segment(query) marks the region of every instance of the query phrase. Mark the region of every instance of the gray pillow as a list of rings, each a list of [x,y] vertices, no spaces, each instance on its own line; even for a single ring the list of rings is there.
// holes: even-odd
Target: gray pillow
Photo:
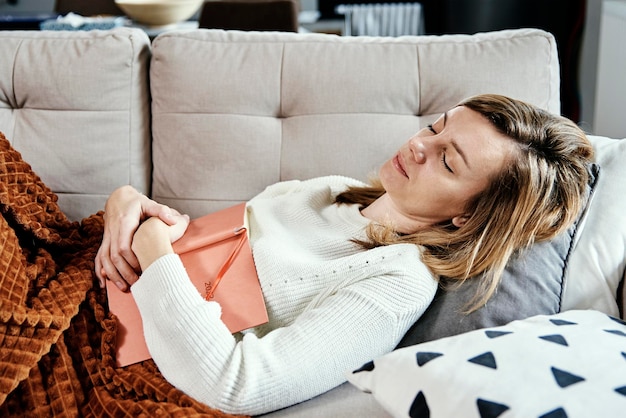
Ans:
[[[463,312],[468,302],[476,292],[477,280],[468,280],[460,286],[447,291],[440,288],[431,304],[422,316],[409,330],[398,345],[399,348],[459,334],[477,329],[504,325],[514,320],[519,320],[538,315],[549,315],[561,312],[561,299],[568,259],[573,246],[578,225],[582,220],[591,199],[599,174],[599,167],[592,163],[589,168],[590,179],[589,184],[589,197],[586,205],[575,224],[566,231],[553,239],[535,244],[509,261],[497,290],[485,306],[469,314]]]

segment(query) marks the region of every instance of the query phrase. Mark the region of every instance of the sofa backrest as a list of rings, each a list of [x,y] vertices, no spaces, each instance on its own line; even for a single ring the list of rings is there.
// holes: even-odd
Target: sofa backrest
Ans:
[[[143,31],[122,28],[112,31],[68,32],[46,31],[12,31],[0,32],[0,129],[51,189],[58,194],[61,207],[71,219],[76,220],[102,209],[107,196],[116,188],[124,184],[131,184],[144,192],[149,192],[151,163],[150,156],[150,116],[148,82],[148,67],[150,56],[150,41]]]
[[[250,198],[269,184],[282,180],[339,174],[365,179],[407,138],[465,97],[484,92],[500,93],[523,99],[552,111],[559,112],[559,82],[556,44],[550,33],[529,29],[464,36],[375,38],[309,34],[230,32],[211,30],[169,32],[158,36],[152,45],[143,30],[120,28],[110,31],[58,31],[0,32],[0,129],[57,195],[61,206],[71,219],[80,219],[103,208],[107,196],[117,187],[128,184],[195,217]]]
[[[386,38],[350,37],[316,34],[228,32],[216,30],[199,30],[164,33],[153,41],[150,74],[153,122],[153,175],[152,194],[158,200],[184,211],[193,217],[249,199],[270,184],[281,180],[302,179],[331,174],[340,174],[365,180],[413,134],[464,98],[481,93],[499,93],[525,100],[554,112],[559,113],[559,69],[555,41],[549,33],[532,29],[525,29],[472,35],[462,35]]]

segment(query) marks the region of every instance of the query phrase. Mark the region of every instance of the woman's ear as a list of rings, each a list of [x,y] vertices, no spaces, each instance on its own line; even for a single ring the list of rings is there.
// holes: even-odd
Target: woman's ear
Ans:
[[[469,216],[467,215],[462,215],[460,216],[459,216],[452,218],[452,223],[455,227],[459,228],[465,225],[468,220],[469,220]]]

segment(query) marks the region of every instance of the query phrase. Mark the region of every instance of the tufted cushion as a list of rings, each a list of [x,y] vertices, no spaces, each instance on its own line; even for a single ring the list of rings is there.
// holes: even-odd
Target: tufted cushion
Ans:
[[[474,94],[492,92],[520,98],[555,112],[559,110],[558,89],[558,61],[553,37],[546,32],[528,29],[473,35],[386,38],[346,37],[319,34],[259,33],[211,30],[181,31],[162,34],[154,40],[150,75],[153,104],[153,194],[156,199],[178,208],[194,217],[250,198],[277,181],[339,174],[364,180],[410,136],[463,99]]]
[[[131,184],[144,192],[148,193],[151,169],[147,67],[150,52],[148,39],[143,31],[123,28],[110,31],[12,31],[0,32],[0,129],[51,189],[58,194],[61,207],[71,219],[81,219],[103,208],[107,196],[116,188],[125,184]]]

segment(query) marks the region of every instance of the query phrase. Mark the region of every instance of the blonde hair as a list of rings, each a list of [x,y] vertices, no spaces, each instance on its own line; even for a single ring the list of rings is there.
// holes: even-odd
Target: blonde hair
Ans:
[[[511,255],[537,241],[549,239],[564,231],[575,221],[585,202],[588,179],[587,167],[593,156],[593,149],[584,132],[568,119],[547,112],[524,102],[498,95],[481,95],[467,99],[459,104],[480,113],[500,132],[511,138],[519,147],[501,173],[492,178],[488,188],[468,202],[467,211],[471,215],[463,227],[457,228],[450,223],[437,224],[406,235],[396,233],[391,227],[372,224],[367,231],[370,242],[360,242],[366,248],[399,243],[411,243],[423,246],[423,260],[435,275],[461,282],[483,273],[477,293],[468,305],[470,312],[485,304],[497,288],[502,274]],[[351,188],[337,197],[337,203],[356,203],[366,207],[386,192],[376,179],[369,187]]]

